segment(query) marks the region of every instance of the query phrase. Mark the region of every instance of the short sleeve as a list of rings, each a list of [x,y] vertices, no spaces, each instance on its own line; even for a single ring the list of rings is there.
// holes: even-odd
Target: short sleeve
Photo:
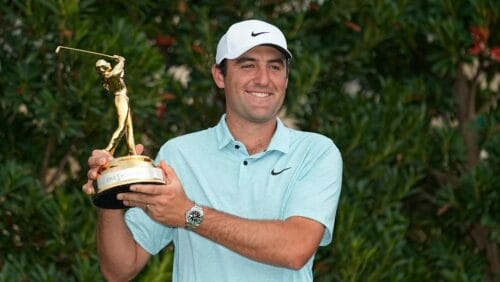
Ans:
[[[300,216],[312,219],[322,223],[325,227],[325,232],[320,243],[321,246],[328,245],[332,239],[337,208],[341,189],[342,175],[342,161],[340,152],[331,141],[329,144],[313,154],[315,156],[308,160],[304,168],[304,173],[296,183],[292,189],[285,207],[285,218],[293,216]]]
[[[125,220],[128,227],[132,234],[134,239],[144,250],[153,255],[157,254],[159,252],[172,241],[174,230],[153,220],[140,208],[130,208],[125,215]]]

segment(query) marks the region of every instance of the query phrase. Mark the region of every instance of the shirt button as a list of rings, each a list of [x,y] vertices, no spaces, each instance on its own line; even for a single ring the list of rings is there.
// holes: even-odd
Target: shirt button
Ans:
[[[248,165],[248,162],[245,160],[243,163],[245,166]]]
[[[234,149],[239,149],[241,147],[238,145],[233,146],[236,148]]]

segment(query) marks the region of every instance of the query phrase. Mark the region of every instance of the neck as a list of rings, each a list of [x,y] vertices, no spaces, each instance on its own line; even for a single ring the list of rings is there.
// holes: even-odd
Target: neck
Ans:
[[[276,129],[277,124],[276,119],[260,123],[251,122],[242,120],[237,120],[226,114],[226,122],[229,129],[234,138],[244,144],[247,150],[250,155],[258,153],[263,151],[267,148]]]

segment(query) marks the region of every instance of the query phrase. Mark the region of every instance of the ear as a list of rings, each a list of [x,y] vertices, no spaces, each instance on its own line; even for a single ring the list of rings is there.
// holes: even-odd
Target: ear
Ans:
[[[216,65],[217,64],[213,64],[211,70],[213,79],[218,88],[219,88],[223,89],[225,86],[224,81],[224,77],[221,71]]]

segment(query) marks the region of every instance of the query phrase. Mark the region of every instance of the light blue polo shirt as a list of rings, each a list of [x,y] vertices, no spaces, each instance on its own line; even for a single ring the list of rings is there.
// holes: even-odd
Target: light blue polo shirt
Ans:
[[[285,219],[292,216],[302,216],[318,221],[326,227],[320,245],[328,245],[332,239],[336,212],[341,188],[342,162],[340,152],[330,139],[319,134],[299,131],[285,127],[281,121],[277,118],[277,128],[269,146],[266,151],[253,155],[249,155],[244,145],[232,137],[223,116],[217,126],[204,130],[171,139],[162,146],[155,161],[164,160],[174,168],[189,198],[199,204],[241,217],[251,219]],[[261,263],[242,256],[193,232],[180,228],[171,228],[160,224],[150,219],[140,208],[128,209],[126,216],[126,222],[136,241],[150,254],[156,254],[172,241],[175,247],[174,260],[173,281],[313,281],[312,271],[313,257],[301,270],[293,270]]]

